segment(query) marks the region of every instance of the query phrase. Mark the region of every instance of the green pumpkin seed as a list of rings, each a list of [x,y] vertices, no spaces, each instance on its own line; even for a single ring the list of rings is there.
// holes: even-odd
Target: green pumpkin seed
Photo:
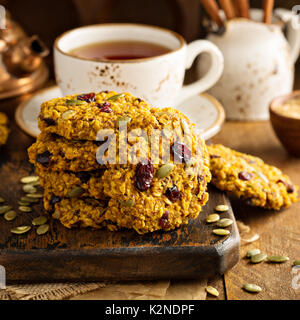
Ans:
[[[12,209],[12,207],[8,205],[3,205],[5,206],[0,206],[0,214],[3,214],[7,212]]]
[[[300,266],[300,260],[296,260],[293,262],[293,266]]]
[[[81,100],[73,99],[69,100],[66,100],[66,105],[69,106],[82,105],[86,104],[86,102]]]
[[[229,210],[229,207],[226,205],[217,205],[215,208],[216,211],[221,212],[225,212]]]
[[[37,176],[26,176],[24,177],[23,177],[20,179],[21,183],[27,184],[32,183],[34,183],[38,181],[39,179],[39,177]]]
[[[31,212],[32,210],[32,208],[27,206],[19,206],[19,210],[23,212]]]
[[[251,263],[254,263],[255,264],[263,262],[267,257],[267,255],[263,253],[261,253],[251,256]]]
[[[243,287],[244,290],[250,293],[258,293],[262,291],[262,288],[260,286],[253,284],[244,284]]]
[[[185,163],[185,167],[188,168],[192,167],[197,161],[197,159],[192,157],[189,161]]]
[[[5,220],[10,221],[14,220],[16,218],[17,214],[15,211],[11,210],[7,212],[6,212],[4,216]]]
[[[40,181],[36,181],[34,182],[28,183],[28,185],[30,185],[34,187],[36,186],[40,186],[41,185]]]
[[[248,251],[246,256],[247,258],[251,258],[253,256],[261,253],[262,252],[258,249],[252,249]]]
[[[26,197],[21,197],[20,201],[32,203],[36,203],[39,202],[39,199],[37,199],[30,197],[24,196]]]
[[[122,206],[126,207],[130,207],[134,206],[135,202],[131,199],[129,199],[125,201],[119,200],[119,201],[121,205]]]
[[[285,256],[268,256],[268,261],[270,262],[277,263],[281,263],[285,262],[289,260],[289,257]]]
[[[227,227],[233,224],[233,220],[232,220],[228,218],[224,218],[222,219],[217,222],[217,226],[223,228]]]
[[[76,187],[75,187],[69,191],[68,192],[66,196],[70,198],[73,198],[81,196],[85,191],[84,189],[78,186]]]
[[[269,181],[267,177],[262,173],[258,171],[255,171],[256,174],[263,180],[267,183],[269,183]]]
[[[27,194],[26,197],[30,198],[37,199],[43,198],[43,194],[41,193],[35,193],[31,194]]]
[[[230,231],[225,229],[214,229],[213,232],[215,235],[221,236],[225,236],[230,234]]]
[[[0,203],[4,203],[5,201],[1,196],[0,199]]]
[[[125,96],[125,94],[123,93],[119,94],[117,94],[110,97],[105,100],[107,101],[114,101]]]
[[[120,126],[120,123],[125,124],[126,124],[130,123],[132,119],[128,116],[124,115],[126,116],[119,117],[117,120],[117,125]]]
[[[37,192],[37,189],[33,186],[30,184],[25,184],[23,187],[23,191],[30,194],[33,194]]]
[[[188,123],[183,119],[181,119],[181,127],[184,133],[184,134],[188,134],[190,133],[190,129]]]
[[[33,225],[42,225],[46,223],[48,219],[47,218],[46,216],[40,216],[38,217],[33,219],[32,222]]]
[[[169,163],[162,165],[157,171],[156,176],[157,174],[157,177],[161,179],[164,178],[170,174],[174,167],[174,164]]]
[[[219,293],[217,289],[211,286],[207,286],[206,289],[207,293],[208,293],[213,296],[218,297],[219,295]]]
[[[36,232],[38,235],[42,235],[48,232],[49,228],[49,225],[47,224],[42,224],[44,225],[40,225],[37,229]]]
[[[19,226],[11,229],[11,233],[18,234],[23,234],[29,231],[32,228],[29,226]]]
[[[17,203],[21,206],[30,206],[31,204],[31,203],[19,200]]]
[[[68,110],[64,112],[61,117],[63,120],[67,120],[69,119],[74,115],[75,115],[76,112],[73,110]]]
[[[52,215],[52,218],[55,219],[59,219],[60,217],[60,212],[59,211],[55,211]]]
[[[216,222],[220,220],[220,216],[217,214],[213,214],[209,215],[206,219],[207,224],[208,223],[212,223]]]

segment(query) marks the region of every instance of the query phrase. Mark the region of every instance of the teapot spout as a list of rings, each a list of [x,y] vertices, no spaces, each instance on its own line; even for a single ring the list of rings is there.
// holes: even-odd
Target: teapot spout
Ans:
[[[11,46],[8,46],[3,55],[3,62],[5,66],[7,71],[11,74],[18,77],[28,75],[32,73],[39,68],[42,62],[42,59],[48,55],[49,51],[45,44],[40,40],[38,36],[35,35],[31,37],[23,39]]]

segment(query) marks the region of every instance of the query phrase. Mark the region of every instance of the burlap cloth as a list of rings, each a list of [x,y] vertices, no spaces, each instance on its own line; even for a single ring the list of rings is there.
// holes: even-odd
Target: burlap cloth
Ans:
[[[0,290],[0,300],[59,300],[63,299],[94,300],[148,300],[152,299],[163,300],[206,300],[206,293],[205,289],[207,284],[207,280],[203,280],[183,281],[148,281],[140,282],[108,283],[101,282],[93,283],[59,283],[51,284],[47,283],[41,284],[9,285],[4,289]],[[260,237],[252,231],[249,227],[240,221],[237,222],[241,238],[241,245],[244,246],[257,240]]]

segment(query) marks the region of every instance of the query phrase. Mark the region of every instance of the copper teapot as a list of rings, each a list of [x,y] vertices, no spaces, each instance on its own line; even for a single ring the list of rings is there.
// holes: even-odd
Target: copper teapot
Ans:
[[[22,94],[33,90],[43,84],[48,77],[48,71],[43,60],[49,53],[49,51],[42,41],[35,35],[31,37],[27,36],[19,25],[10,18],[9,14],[6,15],[6,28],[0,30],[0,99],[6,98]]]

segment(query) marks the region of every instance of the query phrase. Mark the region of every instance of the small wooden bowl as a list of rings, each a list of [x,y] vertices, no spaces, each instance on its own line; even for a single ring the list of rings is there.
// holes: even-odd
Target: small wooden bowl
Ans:
[[[295,118],[287,115],[284,115],[278,112],[278,108],[283,104],[289,100],[297,98],[300,102],[300,90],[291,93],[285,96],[278,97],[271,102],[269,110],[270,110],[270,117],[271,123],[276,134],[282,144],[286,149],[288,151],[295,156],[300,157],[300,119]]]

